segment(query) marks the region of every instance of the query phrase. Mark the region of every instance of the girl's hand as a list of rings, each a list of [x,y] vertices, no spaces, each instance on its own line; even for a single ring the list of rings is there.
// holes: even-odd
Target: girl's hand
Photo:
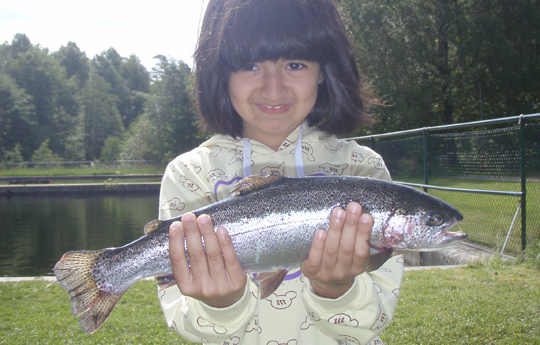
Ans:
[[[187,213],[182,218],[182,222],[174,222],[169,228],[169,251],[174,278],[182,294],[199,300],[210,306],[220,308],[228,307],[238,301],[243,296],[247,278],[239,262],[227,230],[219,227],[215,233],[210,216],[202,215],[197,218],[191,213]],[[187,250],[189,257],[189,266],[186,257],[184,247],[184,237],[186,241]],[[204,251],[202,238],[204,238]]]
[[[373,221],[372,217],[368,214],[362,214],[362,206],[354,202],[349,204],[346,211],[339,207],[334,209],[331,216],[328,232],[321,229],[316,232],[311,247],[308,258],[302,263],[301,270],[304,275],[311,280],[312,287],[319,296],[330,298],[337,298],[344,294],[353,284],[356,276],[364,272],[364,263],[370,254],[370,247],[369,243]]]

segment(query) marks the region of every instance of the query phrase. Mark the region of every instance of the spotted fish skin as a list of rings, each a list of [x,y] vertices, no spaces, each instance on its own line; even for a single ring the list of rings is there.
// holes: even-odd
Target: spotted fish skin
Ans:
[[[297,268],[307,258],[315,230],[328,228],[330,214],[335,207],[345,207],[353,201],[361,204],[364,212],[370,213],[374,221],[370,239],[371,251],[364,269],[370,271],[379,268],[391,255],[406,251],[425,251],[442,249],[465,238],[466,234],[447,231],[464,218],[452,205],[413,188],[386,181],[361,177],[319,177],[289,178],[273,175],[248,177],[238,182],[233,189],[229,198],[192,212],[197,216],[206,214],[211,217],[215,228],[223,226],[228,230],[239,261],[246,273],[260,273],[275,272]],[[168,250],[168,234],[170,225],[175,221],[180,221],[181,216],[164,221],[158,220],[148,223],[145,228],[145,236],[120,248],[111,248],[98,251],[67,252],[56,265],[54,271],[60,284],[68,291],[72,302],[73,315],[83,314],[78,320],[85,332],[92,333],[103,323],[118,300],[127,289],[137,281],[152,276],[165,276],[169,278],[160,280],[160,284],[167,286],[174,283],[170,278],[172,272]],[[272,282],[272,288],[279,286],[279,282]],[[263,296],[267,295],[274,291],[264,291]]]

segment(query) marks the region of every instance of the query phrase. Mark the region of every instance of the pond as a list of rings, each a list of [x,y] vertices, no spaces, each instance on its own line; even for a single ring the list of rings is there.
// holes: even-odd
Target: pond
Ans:
[[[0,277],[11,277],[52,275],[52,268],[65,252],[75,250],[91,250],[122,246],[142,236],[144,224],[158,217],[158,193],[146,194],[86,195],[60,195],[0,197]]]

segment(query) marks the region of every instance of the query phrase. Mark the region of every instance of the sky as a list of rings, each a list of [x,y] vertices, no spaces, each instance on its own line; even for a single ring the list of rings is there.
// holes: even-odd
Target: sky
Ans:
[[[11,43],[15,33],[25,33],[33,45],[39,44],[51,52],[57,51],[61,46],[66,46],[69,41],[75,42],[89,59],[113,46],[122,57],[128,57],[132,54],[136,54],[149,71],[158,62],[152,58],[158,54],[183,61],[192,67],[193,57],[201,15],[201,6],[205,10],[208,0],[177,0],[141,1],[97,0],[90,1],[64,0],[0,0],[0,44],[6,42]]]

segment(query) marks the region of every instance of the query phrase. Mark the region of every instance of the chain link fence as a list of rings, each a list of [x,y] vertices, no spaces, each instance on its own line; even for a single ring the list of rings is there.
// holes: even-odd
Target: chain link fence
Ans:
[[[361,144],[372,148],[382,156],[394,180],[422,188],[428,192],[448,202],[460,210],[464,216],[464,221],[458,225],[462,231],[468,233],[471,242],[489,247],[500,252],[515,254],[524,249],[528,243],[534,243],[540,239],[540,114],[532,114],[463,124],[423,128],[414,130],[362,137],[352,138]]]

